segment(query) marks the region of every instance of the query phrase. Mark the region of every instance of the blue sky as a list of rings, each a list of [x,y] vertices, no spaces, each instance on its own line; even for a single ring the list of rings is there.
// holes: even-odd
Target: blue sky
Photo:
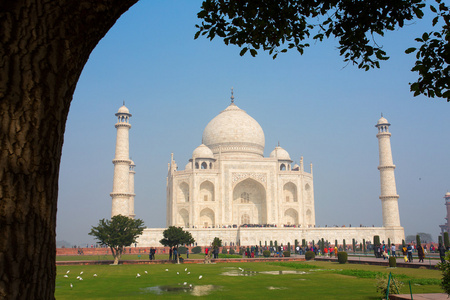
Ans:
[[[296,163],[303,155],[307,171],[311,161],[314,166],[314,182],[317,225],[382,225],[376,130],[374,126],[382,113],[391,123],[391,140],[399,200],[400,218],[406,234],[431,233],[436,240],[440,225],[445,222],[444,194],[450,189],[448,169],[450,165],[448,129],[450,125],[448,114],[449,104],[444,101],[412,96],[408,83],[414,81],[417,75],[409,71],[414,63],[414,56],[404,54],[404,50],[415,45],[414,38],[427,29],[428,22],[413,23],[378,40],[391,58],[378,69],[365,72],[343,62],[334,40],[313,44],[302,56],[293,51],[281,55],[275,60],[262,51],[257,57],[239,56],[240,49],[235,46],[225,46],[221,40],[193,39],[201,1],[157,1],[139,2],[120,18],[91,54],[78,83],[68,118],[60,172],[57,229],[57,240],[64,240],[74,244],[91,244],[94,240],[87,234],[100,218],[110,218],[115,138],[115,114],[124,100],[131,113],[130,154],[136,165],[135,190],[135,213],[149,227],[165,227],[167,165],[171,152],[182,169],[201,140],[202,133],[207,123],[230,103],[230,88],[234,87],[235,103],[260,123],[265,133],[267,157],[279,141]]]

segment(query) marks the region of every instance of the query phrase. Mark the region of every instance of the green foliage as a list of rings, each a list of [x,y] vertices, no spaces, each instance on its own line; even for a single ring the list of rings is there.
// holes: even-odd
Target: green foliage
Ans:
[[[302,239],[302,247],[306,247],[306,240],[304,239]]]
[[[164,238],[160,240],[160,243],[165,246],[170,247],[174,247],[185,244],[187,245],[189,244],[193,244],[195,241],[190,232],[186,231],[183,230],[183,228],[174,226],[170,226],[170,227],[164,230],[163,233]]]
[[[305,254],[305,259],[308,260],[313,260],[315,257],[315,253],[312,251],[307,251]]]
[[[389,259],[389,267],[394,268],[396,267],[396,257],[392,256],[390,256]]]
[[[418,72],[419,78],[417,82],[410,84],[410,88],[415,96],[422,94],[431,98],[438,97],[443,98],[450,102],[450,85],[448,81],[450,70],[450,49],[449,45],[450,25],[450,18],[449,7],[445,5],[444,1],[440,0],[435,0],[437,6],[430,5],[430,9],[434,16],[432,23],[433,28],[438,23],[444,24],[440,30],[422,33],[422,36],[415,39],[421,45],[419,49],[413,47],[409,48],[404,52],[408,54],[416,52],[416,64],[410,71]]]
[[[366,251],[366,242],[364,238],[363,240],[362,249],[365,254]]]
[[[290,251],[284,251],[283,254],[284,257],[290,257]]]
[[[335,247],[338,247],[338,242],[336,238],[335,243]]]
[[[178,253],[181,254],[186,254],[187,252],[187,247],[181,246],[179,247],[178,248]]]
[[[384,274],[376,277],[376,289],[382,296],[386,296],[388,285],[389,280],[388,275]],[[392,276],[391,275],[389,290],[389,294],[399,294],[403,284],[402,282]]]
[[[222,254],[228,254],[228,252],[226,248],[223,248],[222,250]]]
[[[270,257],[270,251],[268,250],[264,250],[263,252],[263,256],[266,257]]]
[[[92,226],[91,230],[88,234],[94,236],[98,240],[97,244],[109,246],[114,257],[114,264],[118,264],[124,248],[136,242],[136,238],[142,233],[145,227],[144,222],[140,219],[134,219],[121,215],[116,215],[111,218],[111,220],[104,219],[100,220],[98,226]]]
[[[229,253],[230,255],[234,255],[235,254],[235,250],[232,248],[230,248]]]
[[[324,251],[325,246],[324,239],[324,238],[323,238],[319,241],[320,243],[320,247],[322,254]]]
[[[380,237],[377,235],[376,234],[373,238],[373,244],[375,247],[380,246]]]
[[[193,247],[191,250],[191,253],[196,254],[202,253],[201,252],[202,250],[200,246],[195,246],[197,247]]]
[[[420,235],[416,235],[416,243],[417,247],[421,246],[421,240]]]
[[[222,240],[217,237],[215,237],[212,243],[212,247],[215,249],[220,248],[218,247],[222,247]]]
[[[406,244],[404,239],[402,239],[402,248],[407,246],[406,245]]]
[[[273,241],[271,239],[270,244],[271,249],[273,246]]]
[[[391,245],[391,241],[389,237],[388,239],[388,246],[390,249]]]
[[[296,249],[298,245],[298,241],[296,238],[295,240],[295,244],[294,245],[295,249]]]
[[[338,252],[338,260],[339,264],[345,264],[348,260],[348,256],[347,252],[341,251],[342,252]]]
[[[274,243],[274,244],[278,251],[278,244],[276,239]]]
[[[447,250],[448,248],[449,246],[450,248],[449,234],[448,232],[444,232],[444,245]]]
[[[343,241],[343,251],[344,251],[348,250],[346,248],[346,242],[344,238]]]
[[[376,36],[383,36],[387,32],[401,28],[410,21],[423,18],[425,3],[420,0],[410,0],[392,1],[388,0],[372,1],[335,1],[325,0],[311,1],[289,0],[279,2],[242,0],[238,1],[204,0],[198,16],[202,21],[194,37],[205,36],[211,40],[217,36],[222,38],[226,45],[232,44],[241,47],[240,56],[250,53],[253,57],[257,55],[259,50],[267,51],[275,59],[280,53],[284,53],[291,49],[296,49],[301,55],[311,44],[330,38],[337,40],[339,44],[337,48],[344,61],[352,64],[363,70],[380,67],[380,62],[389,59],[382,46],[377,43]],[[442,0],[435,0],[437,7],[429,5],[434,17],[431,26],[442,26],[441,30],[425,33],[415,40],[423,45],[419,49],[409,47],[405,53],[416,53],[417,62],[412,71],[419,73],[419,80],[411,85],[411,91],[416,95],[423,94],[429,97],[441,97],[450,101],[450,92],[448,82],[449,68],[449,45],[448,41],[450,17],[447,7]]]
[[[356,250],[356,242],[354,238],[352,240],[352,249],[354,253]]]
[[[442,236],[439,235],[438,238],[438,244],[444,245],[443,244],[443,240]]]
[[[438,264],[438,268],[442,271],[442,280],[440,284],[441,286],[448,295],[450,295],[450,252],[447,252],[445,258],[444,262]]]
[[[116,215],[111,218],[111,220],[104,219],[100,220],[98,226],[94,227],[94,225],[88,235],[94,236],[98,240],[98,244],[116,248],[117,247],[127,247],[136,242],[136,238],[142,233],[144,228],[145,228],[144,223],[141,219],[134,219],[121,215]]]
[[[245,248],[241,247],[240,249],[239,247],[239,254],[242,256],[245,252]]]

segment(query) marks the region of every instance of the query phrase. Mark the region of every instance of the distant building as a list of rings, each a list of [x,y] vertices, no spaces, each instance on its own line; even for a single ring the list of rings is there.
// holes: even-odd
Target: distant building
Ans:
[[[443,225],[439,225],[439,226],[441,229],[441,235],[443,235],[445,231],[450,233],[450,221],[449,223],[450,217],[450,192],[447,192],[444,197],[445,201],[446,209],[446,223]]]

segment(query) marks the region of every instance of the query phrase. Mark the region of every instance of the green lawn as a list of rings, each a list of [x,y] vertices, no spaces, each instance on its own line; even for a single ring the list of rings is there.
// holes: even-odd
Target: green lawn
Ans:
[[[171,299],[183,299],[188,298],[207,299],[296,299],[310,297],[319,297],[319,299],[381,299],[375,288],[375,276],[379,273],[387,274],[391,272],[406,284],[402,292],[409,293],[407,281],[412,281],[413,293],[438,293],[442,291],[438,284],[441,273],[435,270],[401,268],[391,269],[380,266],[346,264],[342,265],[330,262],[318,262],[261,263],[228,263],[205,265],[199,264],[128,265],[113,266],[109,265],[89,266],[58,266],[55,297],[59,299],[146,299],[156,296],[158,286],[169,286],[173,288],[182,288],[179,292],[162,292],[163,297]],[[280,270],[305,272],[308,274],[289,274],[277,275],[257,273],[267,271],[282,271]],[[217,286],[211,291],[202,296],[194,296],[208,290],[212,286]],[[184,283],[193,284],[193,288],[182,289]],[[75,279],[82,272],[83,282]],[[227,272],[238,276],[227,276],[222,274]],[[68,278],[63,277],[69,269]],[[243,268],[246,272],[241,272],[238,268]],[[71,282],[74,288],[69,288]],[[188,269],[189,275],[184,271]],[[141,275],[138,279],[137,272]],[[97,277],[92,276],[97,273]]]

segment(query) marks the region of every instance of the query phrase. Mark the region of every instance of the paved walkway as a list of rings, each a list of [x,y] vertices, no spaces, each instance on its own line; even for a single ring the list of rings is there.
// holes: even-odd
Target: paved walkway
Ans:
[[[413,294],[413,298],[412,299],[416,300],[448,300],[449,298],[450,297],[446,294],[442,293],[435,293],[431,294]],[[397,295],[389,295],[389,299],[392,300],[402,300],[411,299],[411,296],[410,294],[401,294]]]
[[[397,257],[397,267],[418,268],[422,267],[430,269],[434,269],[439,262],[440,264],[440,259],[434,259],[426,258],[423,262],[419,262],[418,259],[414,259],[412,263],[404,262],[403,257]],[[359,263],[363,264],[384,265],[388,266],[388,259],[378,258],[373,257],[375,256],[356,256],[348,255],[348,262],[357,264]],[[319,256],[314,259],[316,260],[333,261],[337,262],[337,258],[331,257],[327,257]]]

